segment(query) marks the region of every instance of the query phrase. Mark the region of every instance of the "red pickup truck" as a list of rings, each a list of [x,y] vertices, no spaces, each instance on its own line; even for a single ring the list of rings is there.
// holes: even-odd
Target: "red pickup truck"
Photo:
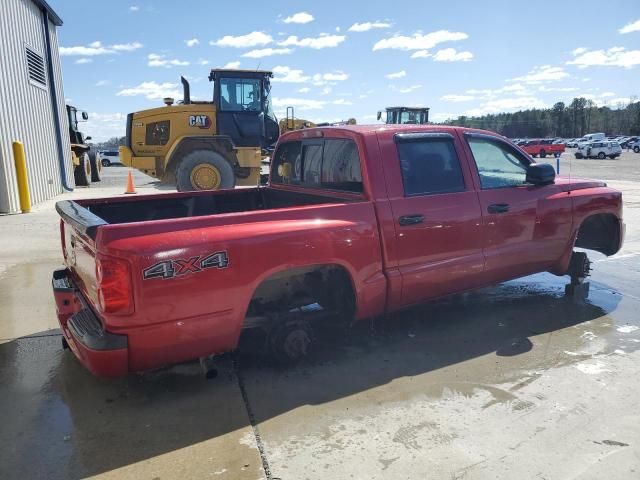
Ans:
[[[588,273],[588,260],[572,249],[581,247],[612,255],[620,249],[624,234],[621,194],[601,181],[556,177],[551,165],[535,163],[526,153],[502,137],[485,131],[443,126],[392,125],[315,128],[283,134],[273,156],[268,186],[209,192],[191,192],[57,202],[65,267],[53,273],[53,288],[64,342],[90,371],[100,376],[118,376],[235,350],[242,333],[256,334],[274,353],[294,359],[306,354],[311,321],[350,321],[377,317],[424,301],[544,271],[580,279]]]
[[[530,140],[526,141],[520,145],[523,150],[534,158],[538,156],[543,159],[548,155],[552,155],[558,158],[565,150],[565,145],[561,143],[553,143],[553,139],[542,139],[538,140]]]

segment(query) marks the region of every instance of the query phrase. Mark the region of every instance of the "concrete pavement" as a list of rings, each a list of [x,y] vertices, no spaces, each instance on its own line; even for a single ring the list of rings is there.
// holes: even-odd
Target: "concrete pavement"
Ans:
[[[294,368],[277,368],[261,357],[221,358],[218,379],[204,381],[196,363],[113,381],[92,378],[60,344],[49,281],[51,270],[60,264],[59,232],[52,202],[38,206],[32,214],[0,218],[3,237],[0,253],[0,371],[0,411],[5,412],[0,431],[0,478],[100,478],[359,479],[495,479],[531,478],[628,479],[640,476],[640,415],[638,411],[640,348],[640,183],[622,170],[609,184],[624,191],[627,237],[624,250],[610,259],[596,254],[589,302],[575,306],[561,296],[566,279],[542,274],[434,303],[399,314],[373,332],[366,323],[345,332],[318,331],[318,347],[309,362]],[[124,168],[105,169],[107,187],[84,189],[65,198],[118,193],[124,188]],[[572,163],[572,174],[587,176],[597,163]],[[137,184],[155,192],[155,184],[138,174]],[[622,158],[630,169],[637,157]]]

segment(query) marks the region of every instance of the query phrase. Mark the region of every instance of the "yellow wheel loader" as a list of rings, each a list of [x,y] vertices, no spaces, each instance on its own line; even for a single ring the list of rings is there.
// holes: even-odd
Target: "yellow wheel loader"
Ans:
[[[413,107],[386,107],[386,113],[385,124],[428,124],[429,108]],[[378,111],[376,119],[381,120],[382,116],[382,112]]]
[[[88,115],[86,111],[80,111],[75,107],[70,105],[66,105],[69,128],[72,161],[74,168],[74,177],[76,186],[88,186],[93,182],[97,182],[101,180],[102,166],[100,162],[96,162],[96,154],[90,150],[90,146],[85,143],[90,140],[90,136],[85,137],[83,133],[78,130],[78,123],[89,119]]]
[[[208,79],[214,83],[212,101],[191,101],[189,82],[182,76],[183,100],[175,104],[172,98],[164,98],[165,106],[131,113],[127,117],[125,146],[120,147],[120,160],[125,164],[168,183],[175,183],[179,191],[200,190],[213,190],[241,185],[258,185],[262,157],[279,137],[279,127],[271,106],[270,87],[271,71],[212,69]]]

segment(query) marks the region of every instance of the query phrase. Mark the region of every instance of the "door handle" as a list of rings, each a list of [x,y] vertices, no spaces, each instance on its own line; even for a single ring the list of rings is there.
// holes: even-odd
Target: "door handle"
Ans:
[[[493,204],[489,205],[487,209],[488,213],[504,213],[508,212],[510,207],[509,204],[501,203],[497,204]]]
[[[410,215],[406,215],[399,217],[398,221],[400,226],[405,226],[417,224],[422,223],[424,220],[424,216],[421,214],[412,214]]]

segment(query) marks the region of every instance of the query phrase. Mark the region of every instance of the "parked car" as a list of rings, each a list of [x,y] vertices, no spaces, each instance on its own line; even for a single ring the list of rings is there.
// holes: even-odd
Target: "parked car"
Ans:
[[[548,155],[552,155],[556,157],[560,156],[565,150],[565,144],[555,144],[552,139],[543,139],[541,140],[531,140],[521,146],[522,149],[533,157],[537,157],[544,158]]]
[[[603,159],[607,157],[614,159],[620,156],[623,150],[617,142],[605,141],[596,141],[594,142],[584,143],[579,146],[575,156],[577,159],[584,158],[596,158]]]
[[[98,156],[101,163],[104,167],[110,166],[115,163],[120,163],[119,152],[116,150],[107,150],[103,151],[99,151]]]
[[[636,140],[635,142],[631,143],[628,144],[629,148],[630,148],[636,153],[640,153],[640,140]]]
[[[534,162],[526,153],[496,133],[458,127],[426,125],[373,125],[303,129],[281,135],[272,158],[269,184],[264,187],[61,201],[56,204],[61,221],[61,244],[66,267],[53,273],[53,288],[59,322],[65,343],[85,366],[96,375],[119,376],[234,350],[244,332],[274,355],[295,361],[306,354],[311,341],[314,322],[350,325],[353,321],[378,317],[429,300],[540,272],[572,276],[572,285],[581,285],[590,268],[585,252],[574,252],[574,246],[614,255],[623,242],[622,194],[600,181],[555,176],[552,165]]]
[[[569,139],[565,144],[567,148],[577,148],[578,144],[578,139],[574,139]]]

